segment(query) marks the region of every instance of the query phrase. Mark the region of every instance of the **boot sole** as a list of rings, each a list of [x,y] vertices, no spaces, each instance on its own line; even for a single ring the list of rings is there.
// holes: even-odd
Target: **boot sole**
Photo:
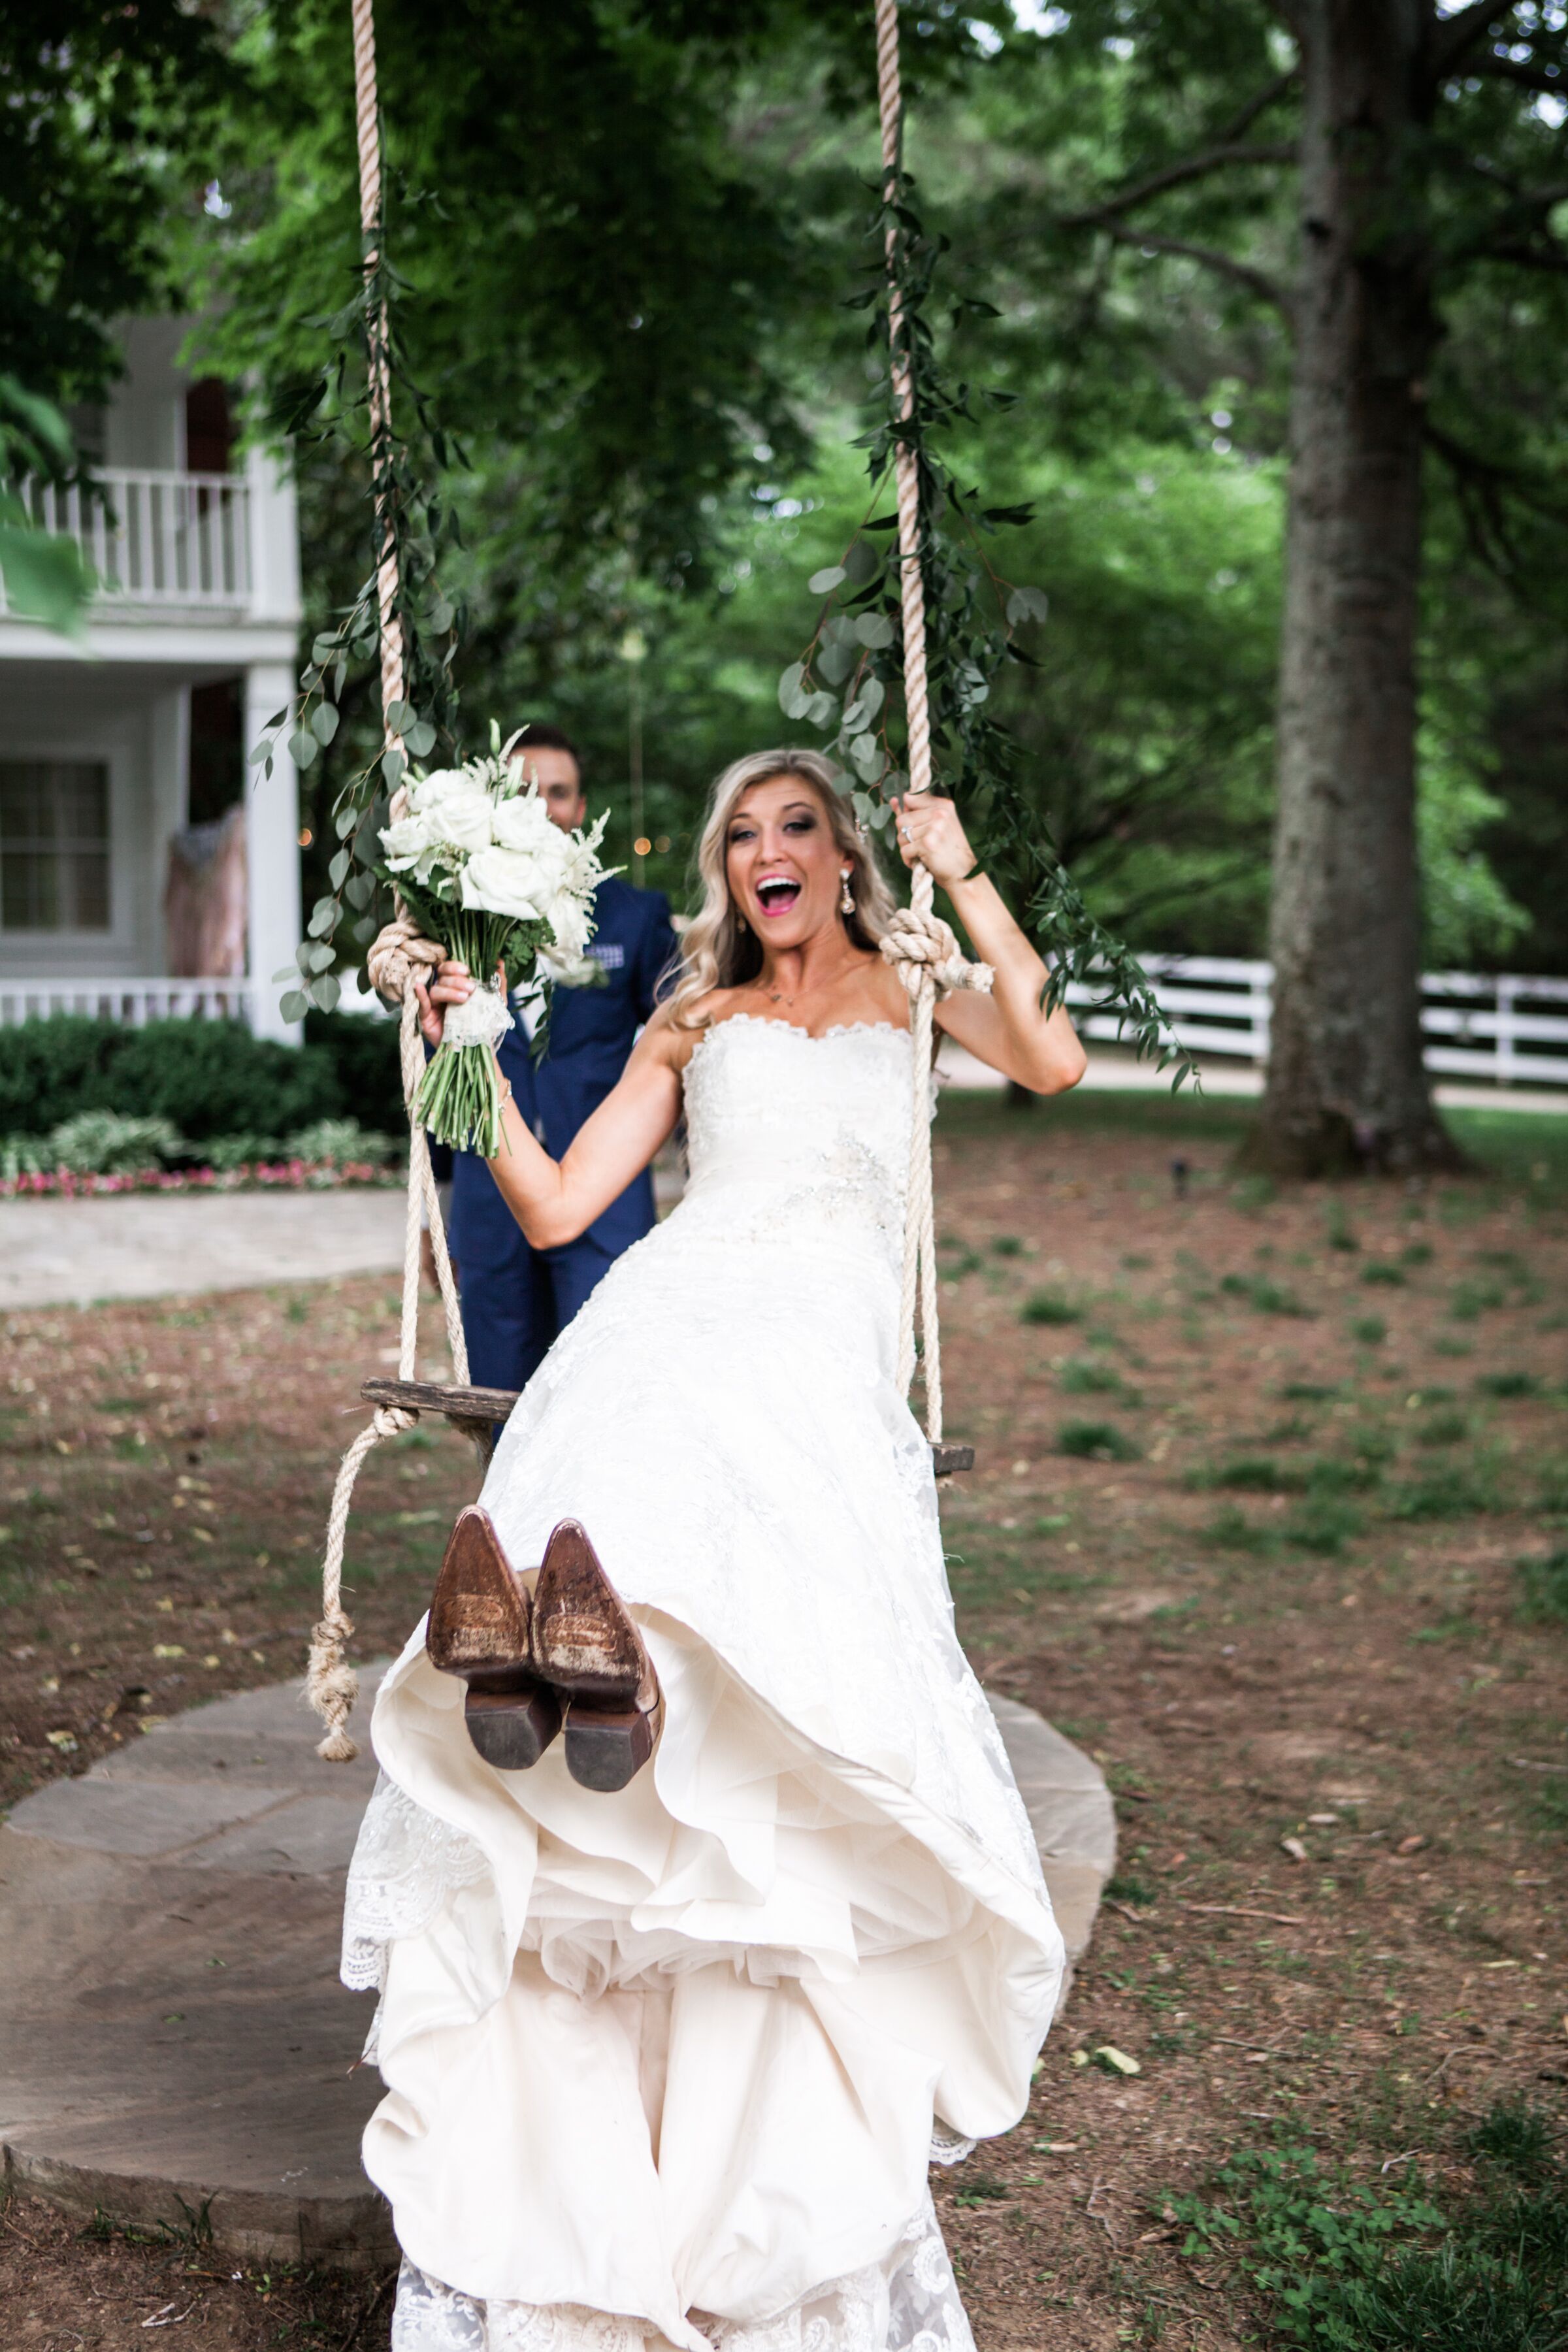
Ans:
[[[618,1710],[587,1707],[574,1698],[567,1709],[564,1732],[564,1755],[568,1770],[580,1786],[595,1792],[615,1793],[626,1788],[652,1755],[662,1719],[662,1698],[650,1709],[637,1707]]]
[[[469,1688],[465,1704],[465,1724],[470,1742],[482,1759],[497,1770],[524,1770],[535,1766],[562,1727],[563,1707],[559,1695],[542,1684],[535,1684],[510,1692]]]

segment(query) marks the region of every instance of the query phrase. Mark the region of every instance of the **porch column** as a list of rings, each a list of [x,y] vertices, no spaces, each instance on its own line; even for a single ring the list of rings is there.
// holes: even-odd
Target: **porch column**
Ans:
[[[301,935],[298,780],[293,762],[280,737],[274,752],[271,776],[267,776],[260,762],[247,767],[245,801],[247,884],[247,970],[252,999],[252,1024],[255,1034],[297,1044],[302,1034],[300,1024],[284,1023],[278,1009],[286,983],[273,982],[272,974],[291,961]],[[294,700],[296,687],[291,668],[282,664],[262,664],[247,669],[245,688],[245,742],[247,756],[260,740],[267,721]]]

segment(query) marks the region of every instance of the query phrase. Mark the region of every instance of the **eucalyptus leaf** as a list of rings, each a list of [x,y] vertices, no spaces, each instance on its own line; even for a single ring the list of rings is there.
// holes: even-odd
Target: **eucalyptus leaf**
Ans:
[[[362,912],[370,905],[375,890],[374,877],[362,871],[351,873],[342,887],[345,898],[352,908]]]
[[[868,675],[862,678],[856,699],[870,719],[874,720],[881,709],[886,698],[886,689],[881,680],[874,676]]]
[[[882,571],[885,559],[883,551],[877,550],[865,538],[856,540],[846,559],[846,571],[850,581],[858,587],[864,587]]]
[[[334,899],[327,899],[319,903],[310,918],[308,929],[311,939],[321,940],[329,936],[335,926],[338,909]]]
[[[863,732],[870,726],[872,714],[866,709],[863,699],[858,696],[848,703],[843,711],[842,727],[846,738],[852,738]]]
[[[331,744],[338,730],[340,714],[331,702],[323,700],[311,711],[310,723],[311,730],[319,743],[324,747]]]
[[[352,852],[346,848],[340,848],[333,856],[329,865],[329,877],[334,889],[341,888],[348,873],[352,861]]]
[[[314,982],[314,993],[317,1005],[322,1013],[331,1013],[336,1009],[341,996],[341,984],[336,975],[329,971]]]
[[[427,719],[419,719],[405,734],[405,745],[410,756],[416,759],[423,759],[433,749],[437,740],[437,730]]]
[[[848,576],[847,568],[841,564],[820,569],[811,576],[807,583],[808,592],[814,594],[824,595],[830,593],[843,583]]]
[[[1008,622],[1016,625],[1029,621],[1043,622],[1048,617],[1049,601],[1045,592],[1030,587],[1017,587],[1011,590],[1006,600],[1005,612]]]
[[[416,715],[413,705],[405,699],[396,699],[384,706],[384,722],[389,731],[400,735],[415,722]]]
[[[797,662],[784,670],[779,681],[778,699],[784,715],[794,719],[805,717],[812,697],[804,685],[805,665]]]
[[[305,729],[295,729],[289,739],[289,749],[297,767],[302,771],[307,770],[318,757],[321,747],[314,734]]]
[[[882,749],[874,734],[865,733],[854,736],[849,746],[849,756],[857,771],[864,779],[870,780],[881,773],[885,762]]]
[[[838,642],[825,643],[818,651],[816,667],[820,675],[832,686],[841,685],[856,667],[859,651],[852,640],[848,644]]]
[[[331,945],[325,941],[316,941],[304,947],[302,952],[306,960],[304,969],[314,975],[327,971],[334,961],[335,951]]]
[[[402,750],[393,747],[384,751],[380,765],[389,791],[395,792],[400,784],[406,768],[406,759]]]
[[[826,726],[836,718],[838,707],[835,697],[826,692],[819,691],[811,696],[803,715],[815,726],[820,728]]]
[[[896,633],[893,619],[885,614],[871,612],[863,614],[854,622],[854,634],[861,646],[877,651],[893,645]]]
[[[309,1008],[309,1000],[301,991],[296,988],[285,992],[280,999],[279,1009],[280,1015],[286,1023],[292,1024],[302,1021]]]
[[[360,822],[360,812],[350,803],[337,809],[334,818],[334,829],[340,840],[345,839],[354,832]]]

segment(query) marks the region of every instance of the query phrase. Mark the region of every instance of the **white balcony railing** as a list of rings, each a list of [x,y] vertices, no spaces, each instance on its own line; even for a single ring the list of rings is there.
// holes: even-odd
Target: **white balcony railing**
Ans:
[[[103,470],[91,492],[34,481],[23,492],[37,524],[51,533],[73,537],[98,577],[100,595],[113,602],[142,605],[234,610],[248,606],[252,593],[250,485],[245,477],[118,468]]]

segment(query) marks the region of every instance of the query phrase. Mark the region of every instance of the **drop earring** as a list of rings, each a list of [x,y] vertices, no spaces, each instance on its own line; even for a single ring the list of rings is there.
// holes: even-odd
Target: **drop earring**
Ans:
[[[856,904],[851,887],[851,869],[846,868],[842,874],[842,887],[839,905],[841,912],[847,917],[854,914]]]

